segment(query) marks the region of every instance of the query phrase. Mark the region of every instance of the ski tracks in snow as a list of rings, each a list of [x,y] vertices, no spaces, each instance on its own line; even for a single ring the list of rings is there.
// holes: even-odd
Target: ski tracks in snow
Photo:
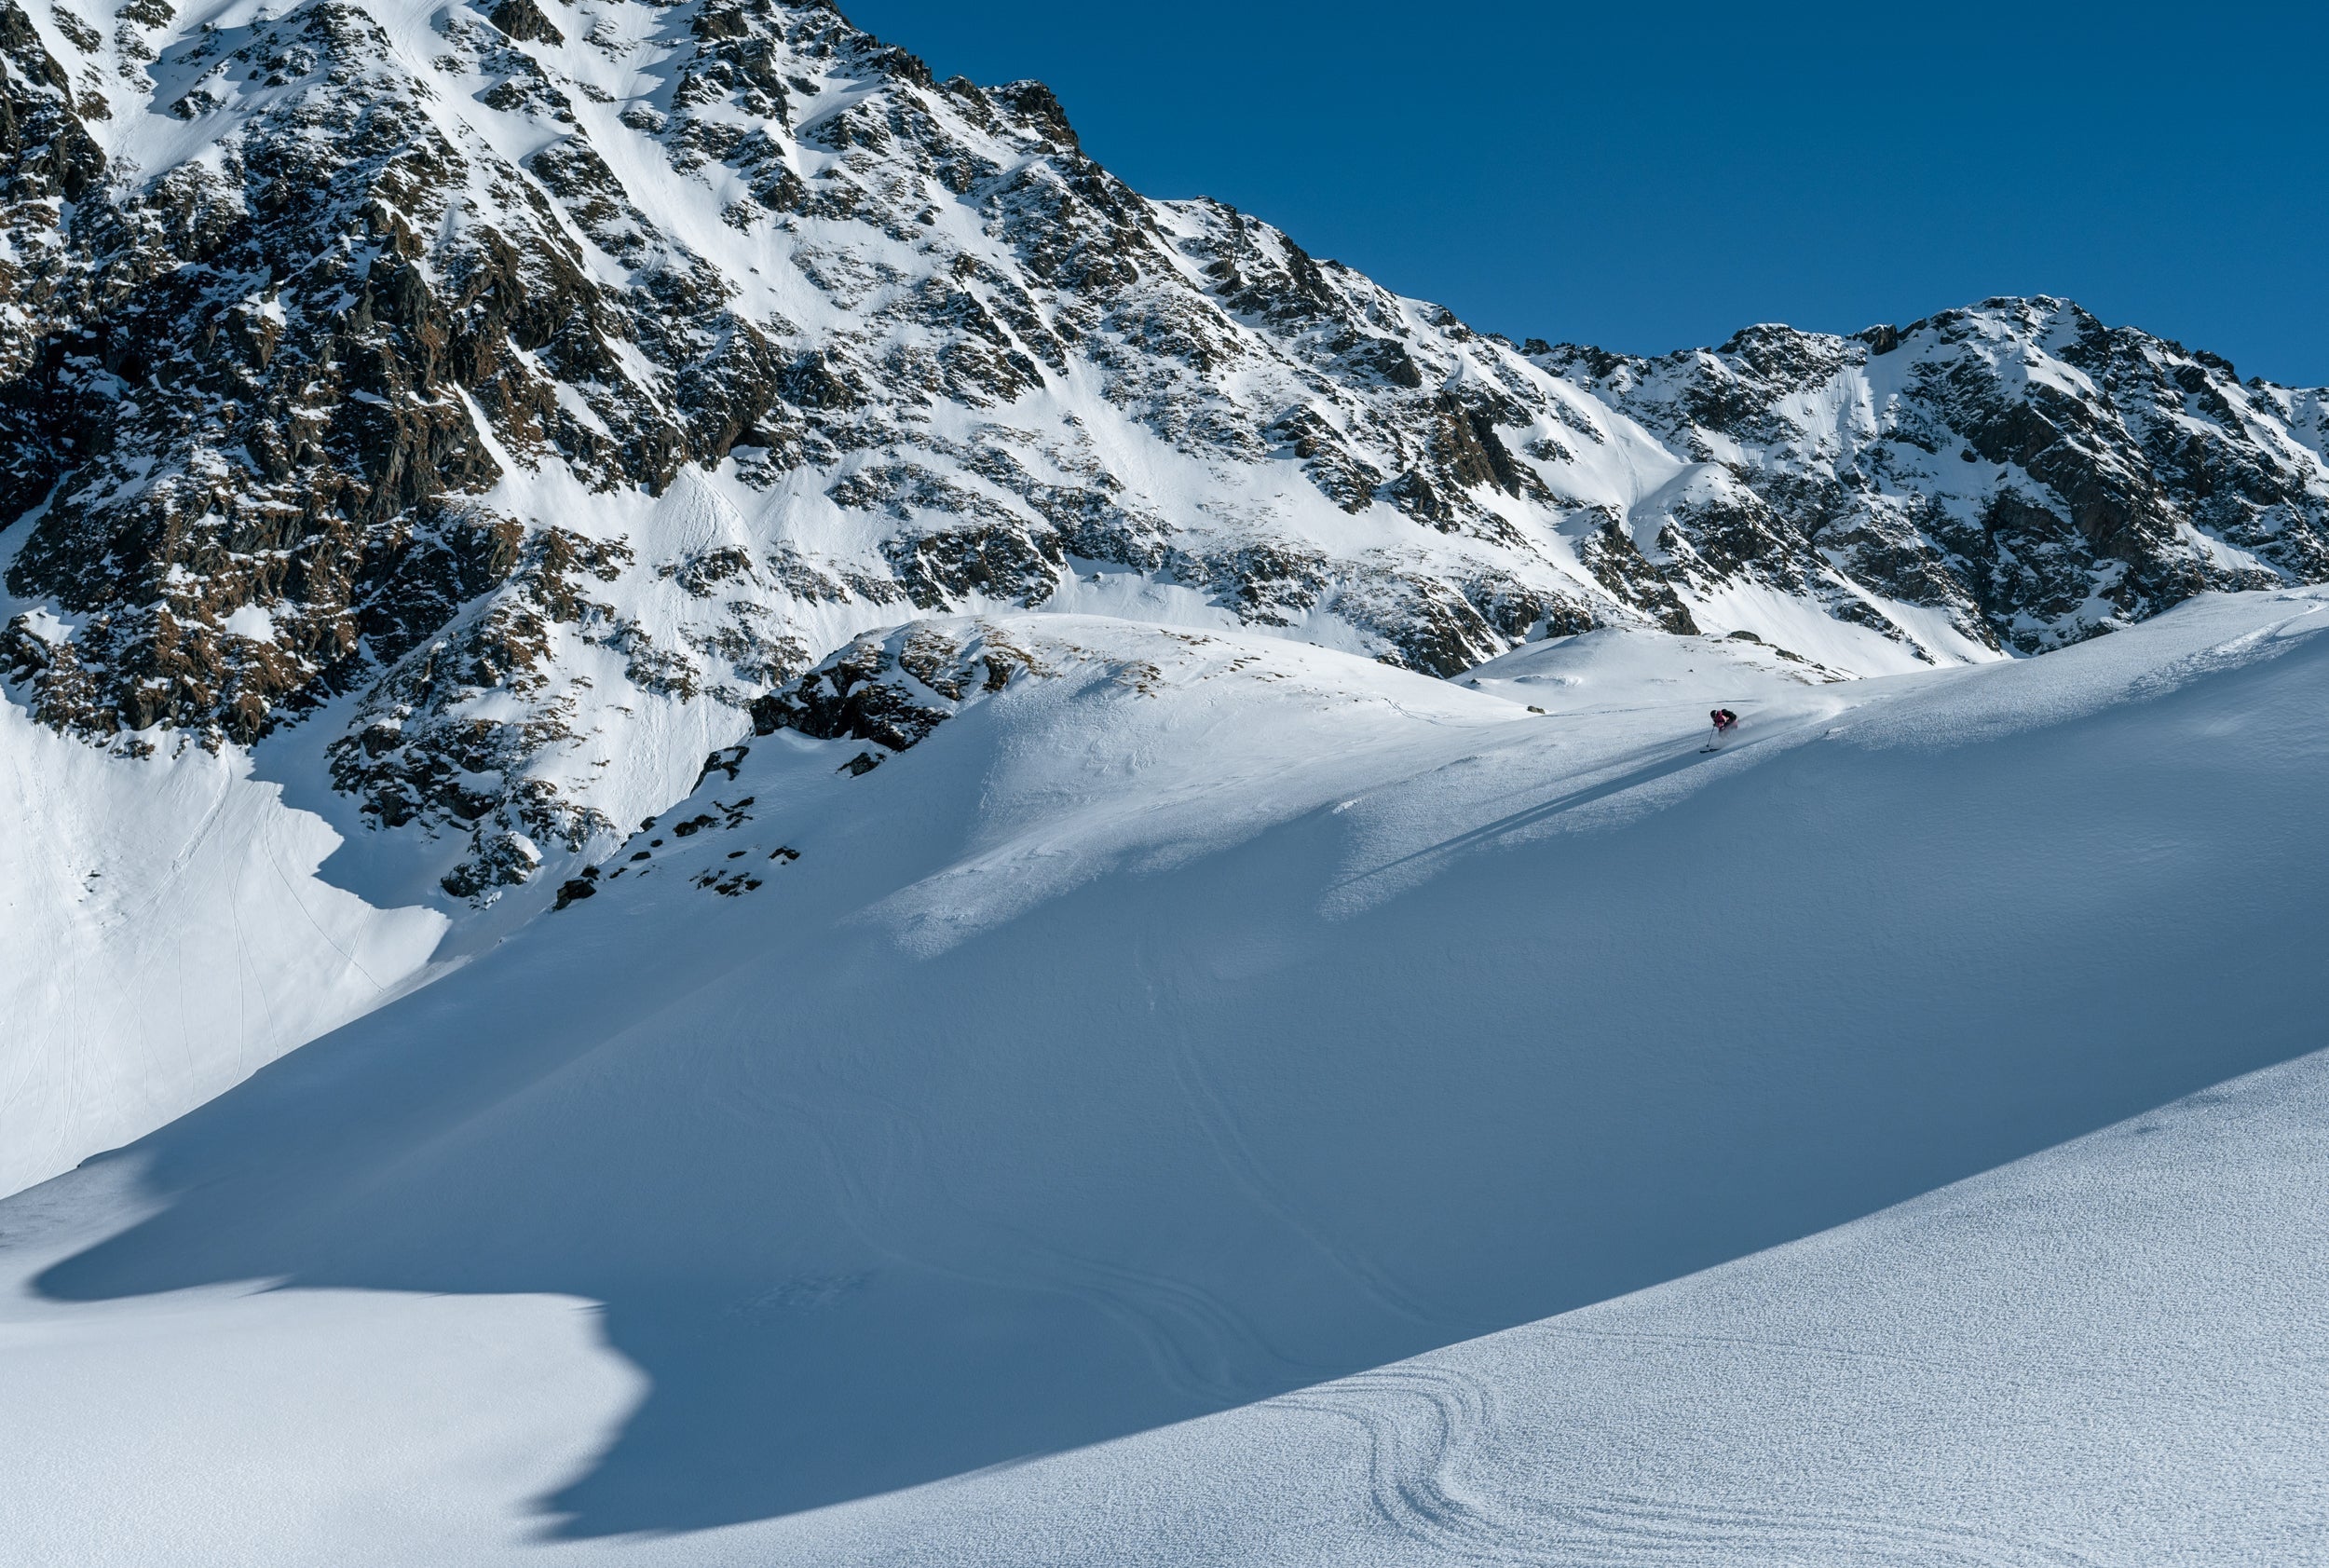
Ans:
[[[2061,1547],[2010,1538],[1963,1522],[1919,1517],[1861,1504],[1848,1512],[1801,1505],[1718,1501],[1642,1491],[1580,1488],[1562,1496],[1553,1478],[1538,1479],[1539,1495],[1513,1483],[1531,1469],[1525,1456],[1496,1466],[1494,1451],[1505,1439],[1523,1448],[1532,1435],[1503,1421],[1490,1382],[1440,1359],[1395,1365],[1276,1398],[1262,1407],[1354,1423],[1365,1436],[1369,1507],[1376,1525],[1442,1561],[1482,1565],[1557,1565],[1560,1568],[1664,1568],[1683,1563],[1716,1568],[2098,1568],[2091,1560]]]
[[[902,1266],[986,1288],[1013,1291],[1054,1291],[1082,1302],[1134,1335],[1164,1385],[1199,1410],[1219,1410],[1336,1370],[1303,1364],[1279,1351],[1232,1304],[1198,1284],[1067,1248],[960,1202],[943,1177],[914,1110],[813,1066],[816,1098],[761,1087],[744,1092],[743,1102],[784,1111],[817,1144],[845,1225],[868,1249]],[[929,1244],[931,1216],[941,1209],[946,1217],[944,1255]],[[892,1217],[891,1194],[909,1187],[917,1197]],[[851,1139],[838,1130],[852,1122],[870,1125],[871,1137]]]
[[[1173,1064],[1180,1088],[1225,1173],[1258,1207],[1307,1241],[1325,1260],[1386,1313],[1427,1328],[1443,1329],[1447,1326],[1369,1260],[1339,1242],[1305,1214],[1300,1202],[1272,1179],[1246,1136],[1228,1098],[1222,1093],[1200,1057],[1198,1043],[1184,1032],[1178,1040]]]
[[[1408,822],[1390,814],[1362,829],[1347,872],[1323,891],[1320,907],[1331,919],[1355,916],[1433,877],[1467,852],[1520,843],[1548,833],[1614,827],[1672,804],[1715,781],[1826,735],[1849,706],[1831,703],[1810,712],[1775,716],[1724,744],[1710,749],[1676,735],[1659,734],[1570,773],[1548,773],[1519,787],[1539,795],[1532,803],[1496,814],[1482,811],[1469,828],[1445,835],[1441,826],[1451,814],[1445,801]],[[1369,792],[1385,803],[1396,799],[1396,789]],[[1482,760],[1478,754],[1450,766]]]

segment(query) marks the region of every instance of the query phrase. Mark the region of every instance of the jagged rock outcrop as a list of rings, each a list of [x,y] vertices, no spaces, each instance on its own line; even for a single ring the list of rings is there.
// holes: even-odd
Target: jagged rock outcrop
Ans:
[[[861,637],[787,687],[756,701],[750,709],[756,735],[789,729],[820,740],[863,740],[882,750],[861,754],[864,771],[878,764],[883,755],[910,749],[953,715],[968,697],[1002,690],[1016,673],[1044,669],[1035,653],[1015,645],[1002,631],[983,621],[939,620]]]
[[[443,836],[451,893],[481,900],[663,804],[700,752],[857,634],[929,614],[1041,606],[1273,628],[1447,675],[1527,639],[1612,622],[1768,634],[1843,669],[2039,650],[2152,613],[2200,589],[2329,576],[2323,395],[2238,381],[2228,365],[2048,301],[2000,301],[1845,339],[1757,327],[1718,349],[1646,361],[1479,335],[1219,203],[1147,201],[1092,161],[1042,87],[943,81],[815,0],[475,0],[425,13],[311,0],[229,27],[138,6],[0,1],[0,560],[22,609],[0,634],[0,670],[46,722],[115,744],[250,743],[293,720],[332,724],[331,776],[380,830]]]
[[[2322,396],[2240,379],[2227,361],[2132,330],[2109,328],[2068,301],[2005,298],[1844,339],[1769,326],[1745,330],[1720,348],[1639,361],[1575,348],[1546,348],[1536,360],[1594,391],[1700,468],[1633,514],[1667,557],[1659,576],[1681,586],[1750,580],[1820,602],[1831,614],[1879,627],[1893,617],[1869,596],[1936,611],[1959,634],[1991,647],[2032,654],[2144,618],[2202,590],[2252,588],[2329,576],[2329,473],[2319,427]]]

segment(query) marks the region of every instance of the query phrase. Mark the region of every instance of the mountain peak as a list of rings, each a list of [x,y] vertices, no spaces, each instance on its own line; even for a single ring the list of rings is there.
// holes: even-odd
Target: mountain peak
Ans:
[[[619,825],[656,810],[770,696],[856,634],[926,614],[1044,607],[1273,630],[1450,676],[1527,640],[1607,624],[1749,632],[1830,668],[1866,672],[2045,650],[2148,615],[2197,591],[2329,576],[2329,489],[2318,395],[2238,382],[2224,361],[2102,324],[2067,300],[2004,298],[1846,338],[1763,324],[1714,348],[1649,360],[1482,336],[1218,201],[1149,202],[1087,157],[1048,89],[947,82],[819,3],[497,5],[379,14],[329,0],[214,27],[144,9],[112,20],[5,3],[18,286],[0,340],[0,555],[15,599],[0,654],[20,697],[48,724],[124,748],[244,743],[314,724],[356,830],[397,836],[474,900],[606,850]]]

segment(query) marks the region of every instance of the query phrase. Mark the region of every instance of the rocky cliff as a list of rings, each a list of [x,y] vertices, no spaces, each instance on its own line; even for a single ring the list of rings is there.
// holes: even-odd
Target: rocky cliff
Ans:
[[[2329,395],[2240,380],[2229,364],[2047,300],[2001,300],[1843,339],[1758,326],[1719,348],[1648,361],[1479,334],[1216,202],[1143,199],[1090,159],[1043,87],[944,81],[820,4],[746,0],[225,5],[0,0],[0,552],[9,600],[0,661],[16,699],[51,725],[113,746],[255,743],[293,725],[366,825],[442,846],[447,894],[484,902],[558,859],[588,858],[687,790],[705,753],[814,698],[787,687],[862,634],[929,616],[1024,606],[1266,629],[1451,675],[1519,642],[1614,622],[1754,635],[1844,672],[2037,652],[2141,619],[2200,590],[2329,578]]]

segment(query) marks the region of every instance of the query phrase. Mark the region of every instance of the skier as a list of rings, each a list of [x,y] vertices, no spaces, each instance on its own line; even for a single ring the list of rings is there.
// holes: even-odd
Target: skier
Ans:
[[[1713,737],[1705,750],[1711,751],[1717,748],[1724,736],[1737,727],[1738,720],[1737,716],[1732,710],[1719,707],[1711,711],[1710,716],[1714,730]]]

